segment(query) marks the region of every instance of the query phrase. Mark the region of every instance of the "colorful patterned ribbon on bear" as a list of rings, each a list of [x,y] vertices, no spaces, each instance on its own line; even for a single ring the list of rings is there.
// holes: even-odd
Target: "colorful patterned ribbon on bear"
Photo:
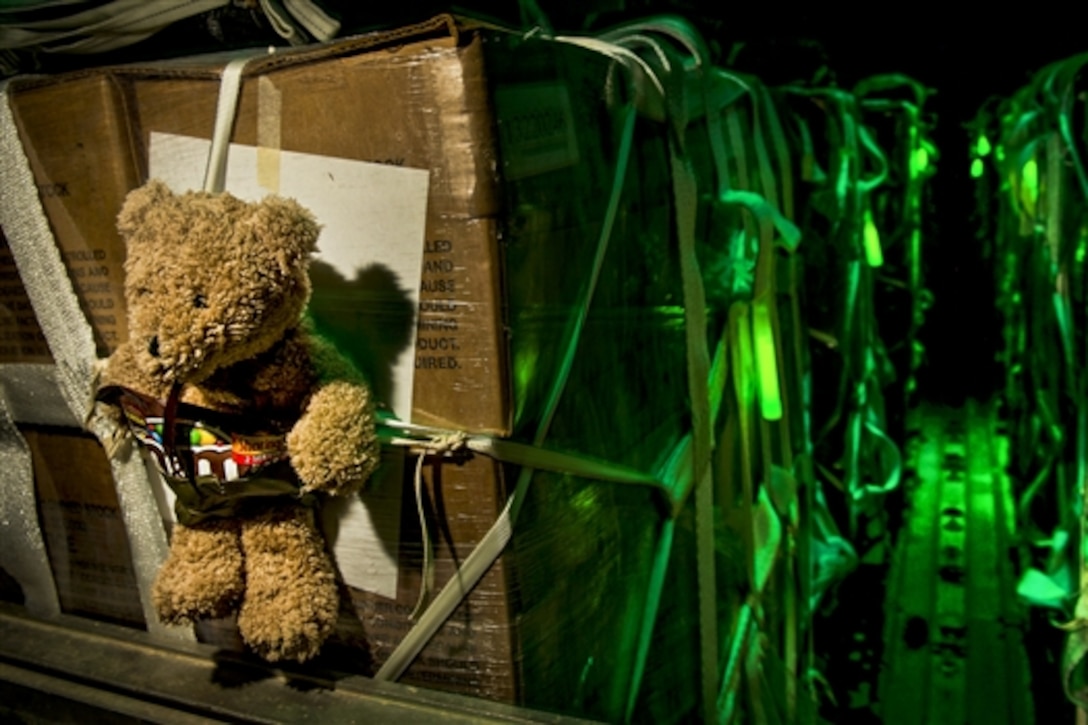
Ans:
[[[175,513],[180,524],[192,525],[208,519],[234,516],[251,501],[285,496],[311,506],[315,497],[300,493],[300,483],[288,459],[285,434],[265,431],[247,416],[230,414],[176,401],[177,388],[166,402],[121,386],[107,386],[100,391],[97,399],[118,404],[135,439],[149,455],[165,481],[176,495]]]

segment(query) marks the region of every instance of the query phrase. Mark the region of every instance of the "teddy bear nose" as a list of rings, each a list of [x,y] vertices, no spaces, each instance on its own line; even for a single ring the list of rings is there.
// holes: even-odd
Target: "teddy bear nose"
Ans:
[[[157,336],[153,336],[149,341],[148,350],[149,354],[153,357],[159,357],[160,352],[159,349],[159,342]]]

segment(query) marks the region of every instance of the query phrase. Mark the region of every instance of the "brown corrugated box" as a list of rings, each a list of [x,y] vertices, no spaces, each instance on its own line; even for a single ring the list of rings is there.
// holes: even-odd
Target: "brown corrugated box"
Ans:
[[[510,413],[501,304],[497,170],[480,37],[459,37],[451,20],[442,18],[402,33],[366,36],[304,52],[254,60],[245,74],[232,143],[256,145],[259,140],[258,77],[270,79],[282,96],[280,149],[431,170],[421,288],[413,408],[415,422],[500,434],[509,433]],[[161,132],[208,138],[213,127],[222,60],[188,60],[88,71],[77,75],[14,82],[13,111],[56,238],[104,356],[125,338],[122,291],[124,254],[113,221],[126,193],[147,178],[150,133]],[[499,561],[416,662],[404,679],[509,701],[517,698],[507,570]],[[427,467],[426,477],[436,543],[438,585],[448,578],[490,526],[505,499],[501,466],[484,458]],[[371,651],[378,664],[402,638],[418,594],[420,578],[419,527],[406,484],[399,592],[395,600],[353,590]],[[347,280],[317,278],[311,312],[334,337],[365,366],[374,343],[358,330],[358,309],[376,309],[378,334],[384,305],[396,305]],[[94,482],[107,496],[108,479]]]
[[[52,359],[46,340],[36,318],[5,236],[0,230],[0,364],[11,362],[36,363],[51,363]]]
[[[530,439],[563,353],[559,346],[594,252],[615,169],[616,119],[602,101],[610,63],[580,49],[504,36],[498,43],[487,33],[463,33],[443,19],[395,34],[369,36],[258,60],[246,70],[232,142],[257,146],[261,140],[258,77],[268,78],[282,94],[280,149],[430,169],[412,414],[417,422]],[[647,489],[621,488],[551,472],[535,483],[510,551],[486,575],[407,672],[403,680],[498,699],[613,718],[621,716],[660,512]],[[583,338],[600,354],[580,357],[548,444],[651,471],[685,432],[683,345],[668,241],[669,197],[659,179],[645,185],[634,178],[621,210],[597,307]],[[30,154],[38,181],[58,179],[71,188],[46,208],[62,250],[83,245],[109,254],[111,292],[120,294],[121,271],[111,213],[90,219],[84,203],[115,211],[128,190],[147,176],[149,135],[153,130],[209,138],[223,63],[187,59],[14,84],[14,112],[27,148],[48,147],[55,132],[72,147],[94,143],[91,135],[56,128],[92,113],[88,129],[102,135],[94,151],[109,183],[100,184],[94,168],[60,152]],[[506,499],[506,467],[479,456],[463,460],[425,462],[424,504],[436,549],[436,582],[440,588],[490,527]],[[410,482],[416,459],[408,456],[401,508],[398,591],[394,600],[353,589],[351,593],[372,658],[379,665],[407,632],[422,573],[420,534]],[[313,308],[318,323],[364,366],[383,315],[403,316],[396,303],[317,270]],[[682,594],[666,611],[664,628],[681,641],[690,636],[690,595]],[[689,665],[672,670],[673,718],[691,704]],[[691,562],[670,568],[668,591],[689,592]],[[102,343],[123,338],[123,329],[94,320]],[[516,358],[507,358],[508,323],[514,329]],[[503,250],[509,250],[516,270],[505,280]],[[645,153],[660,156],[665,145],[652,138]],[[86,308],[90,295],[72,273]],[[81,220],[74,231],[64,220]]]
[[[113,487],[110,465],[98,441],[89,434],[76,434],[64,429],[28,427],[20,430],[31,452],[39,516],[62,611],[69,614],[83,615],[140,628],[144,628],[144,619],[127,536],[117,495]]]
[[[285,150],[431,170],[425,249],[430,260],[450,262],[455,275],[439,272],[424,276],[424,283],[450,279],[461,283],[450,286],[424,284],[421,293],[418,369],[424,373],[414,391],[414,420],[504,434],[509,426],[498,293],[495,163],[479,39],[459,47],[452,22],[442,20],[420,26],[414,35],[433,36],[428,41],[388,47],[397,37],[381,33],[304,52],[252,60],[243,87],[231,142],[257,146],[259,113],[256,77],[269,78],[281,94],[280,145]],[[157,131],[208,139],[213,129],[222,60],[187,61],[109,69],[65,78],[15,82],[14,115],[51,224],[79,297],[104,356],[126,337],[122,283],[124,252],[113,221],[126,193],[147,178],[150,134]],[[457,326],[457,351],[430,350],[434,329],[451,323]],[[352,298],[341,296],[336,302],[342,312]],[[314,314],[322,314],[320,290]],[[432,386],[428,377],[440,378],[445,384]]]
[[[16,93],[15,116],[38,187],[40,197],[83,310],[91,322],[99,355],[105,355],[128,335],[124,313],[122,264],[126,255],[114,222],[119,202],[137,182],[128,129],[116,83],[107,75],[90,74],[75,77],[60,84],[43,84],[25,93]],[[5,362],[28,361],[21,355],[1,358]]]

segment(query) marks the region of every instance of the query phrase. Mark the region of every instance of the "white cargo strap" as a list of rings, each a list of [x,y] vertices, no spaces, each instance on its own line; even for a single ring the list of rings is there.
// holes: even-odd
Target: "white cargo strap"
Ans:
[[[38,21],[16,22],[10,16],[4,26],[0,27],[0,49],[36,48],[51,52],[82,53],[96,53],[117,49],[143,40],[177,21],[227,5],[231,0],[115,0],[65,16]]]
[[[22,590],[26,609],[32,614],[45,617],[60,614],[59,601],[42,534],[39,527],[31,455],[25,440],[16,427],[7,405],[5,386],[0,383],[0,465],[3,469],[3,485],[0,491],[0,534],[3,538],[3,545],[0,549],[0,566],[17,581]]]
[[[0,365],[0,467],[4,472],[0,482],[0,533],[5,543],[0,549],[0,565],[21,585],[27,610],[38,616],[52,616],[60,613],[59,599],[38,522],[31,456],[27,443],[15,425],[15,421],[43,425],[76,426],[80,424],[71,414],[57,388],[54,365],[13,363]]]
[[[249,49],[240,52],[226,64],[221,74],[216,114],[203,184],[203,190],[210,193],[219,193],[225,190],[226,171],[230,142],[241,92],[242,78],[246,65],[253,59],[273,53],[273,48],[253,50]]]
[[[340,22],[323,11],[319,5],[309,0],[284,0],[285,7],[298,23],[318,41],[324,42],[330,40],[337,35],[341,27]]]
[[[174,23],[230,4],[231,0],[114,0],[64,15],[42,20],[24,20],[18,15],[38,8],[6,9],[0,6],[0,15],[5,21],[0,27],[0,49],[32,48],[50,52],[88,54],[110,51],[141,41]],[[260,8],[275,33],[293,45],[308,43],[312,38],[324,42],[336,36],[342,25],[310,0],[259,0]]]
[[[0,102],[0,222],[36,316],[56,364],[55,371],[58,396],[40,396],[38,402],[50,409],[42,415],[79,424],[91,417],[95,372],[96,350],[90,325],[83,314],[39,198],[34,178],[16,128],[6,82],[0,89],[4,97]],[[148,631],[164,636],[192,638],[191,631],[186,635],[158,624],[150,593],[156,570],[166,555],[166,539],[142,458],[132,455],[110,459],[123,518],[131,547],[135,574]],[[94,419],[89,426],[101,441],[117,438],[116,425],[109,420]],[[36,516],[17,524],[24,528],[19,540],[41,535]],[[18,458],[23,455],[16,443],[7,443],[4,448]],[[33,496],[33,478],[18,484],[5,477],[14,486],[29,486],[29,494]],[[24,464],[12,460],[11,466],[29,465],[28,458]],[[12,428],[5,433],[10,439]]]
[[[37,186],[17,132],[6,82],[0,89],[5,98],[0,105],[0,223],[8,242],[22,281],[57,366],[57,379],[61,394],[71,413],[77,420],[84,420],[90,410],[93,395],[91,386],[96,350],[91,329],[80,307],[39,198]]]
[[[336,35],[340,28],[340,23],[326,14],[320,7],[308,0],[259,0],[260,6],[274,31],[292,45],[301,45],[310,41],[310,36],[319,41],[328,41]]]

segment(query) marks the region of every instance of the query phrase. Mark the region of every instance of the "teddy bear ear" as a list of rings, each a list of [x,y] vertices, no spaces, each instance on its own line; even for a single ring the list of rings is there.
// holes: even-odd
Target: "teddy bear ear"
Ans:
[[[272,196],[268,196],[260,203],[255,216],[255,227],[258,235],[268,243],[285,251],[292,263],[296,263],[316,252],[316,244],[321,228],[313,214],[294,199]]]
[[[123,237],[128,238],[136,232],[143,224],[149,210],[175,197],[166,184],[154,178],[144,185],[129,192],[118,215],[117,226]]]

